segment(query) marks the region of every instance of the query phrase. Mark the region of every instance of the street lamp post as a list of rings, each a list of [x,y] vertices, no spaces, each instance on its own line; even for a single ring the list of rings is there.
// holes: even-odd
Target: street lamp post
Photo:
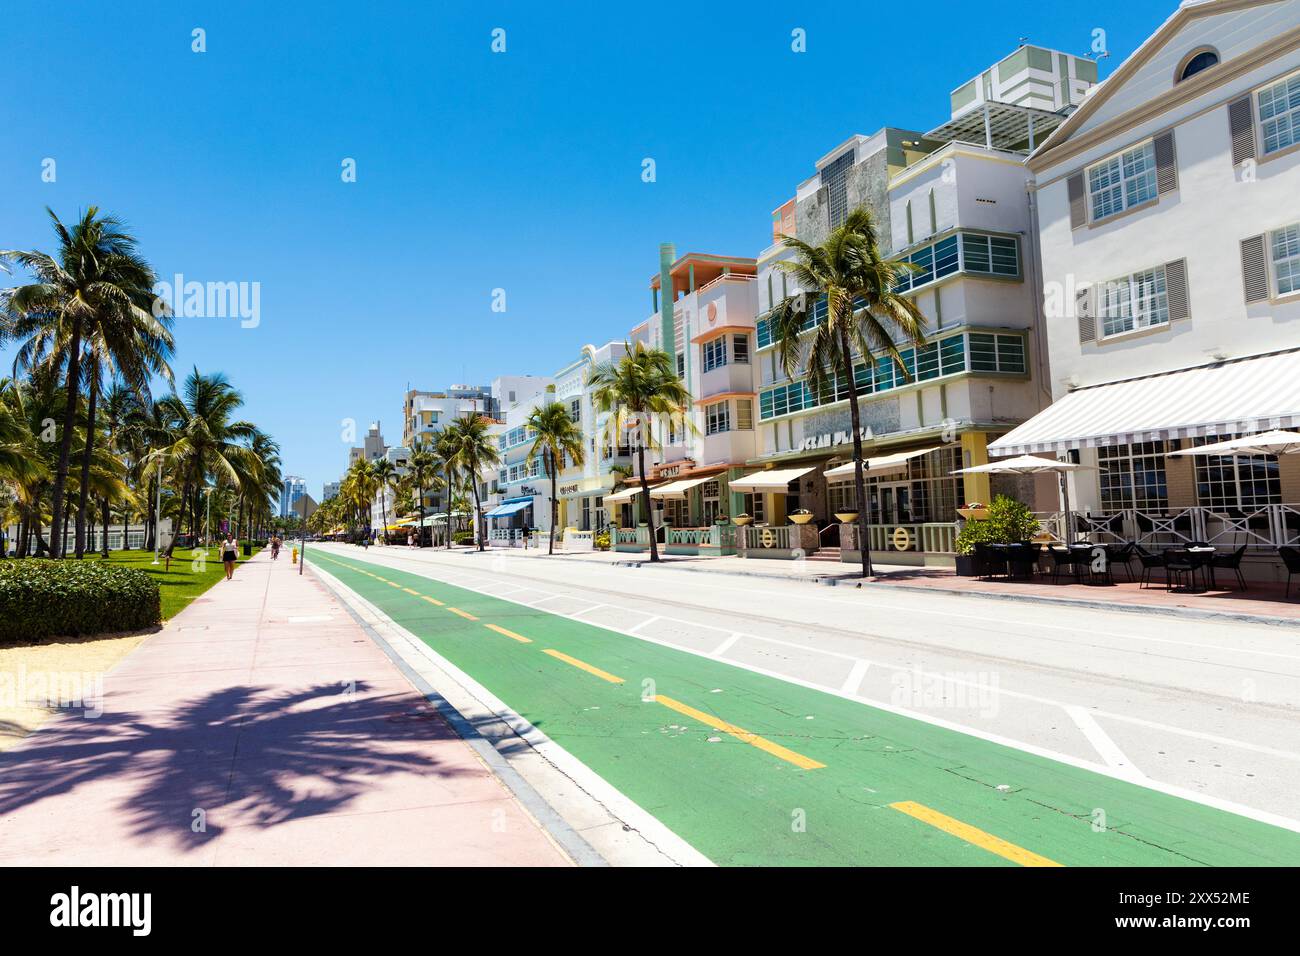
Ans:
[[[159,565],[160,540],[161,506],[162,465],[160,460],[156,480],[157,484],[156,493],[156,503],[154,519],[155,523],[155,555],[152,565]]]

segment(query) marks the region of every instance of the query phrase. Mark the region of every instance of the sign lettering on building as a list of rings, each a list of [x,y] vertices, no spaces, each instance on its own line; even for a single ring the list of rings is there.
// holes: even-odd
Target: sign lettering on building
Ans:
[[[800,446],[800,450],[814,450],[846,444],[852,441],[852,429],[846,429],[806,437]],[[873,433],[870,426],[863,426],[860,430],[860,436],[863,441],[871,440]]]

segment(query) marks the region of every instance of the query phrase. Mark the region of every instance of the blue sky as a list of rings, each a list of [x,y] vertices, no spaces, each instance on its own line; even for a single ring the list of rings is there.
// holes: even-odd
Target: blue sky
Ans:
[[[0,157],[0,248],[50,248],[46,204],[67,220],[91,203],[126,218],[161,277],[260,284],[260,325],[243,329],[238,318],[180,318],[175,369],[223,370],[247,397],[246,414],[281,441],[285,472],[303,475],[314,497],[347,463],[340,420],[381,421],[389,441],[400,440],[401,393],[515,373],[549,374],[570,361],[582,344],[620,338],[650,312],[648,287],[662,240],[685,250],[753,256],[770,242],[770,214],[813,169],[815,158],[850,135],[892,125],[926,130],[947,118],[948,92],[1017,47],[1019,39],[1077,54],[1088,53],[1096,27],[1106,30],[1105,76],[1175,9],[1171,0],[1109,0],[1065,9],[1012,0],[996,5],[946,3],[908,8],[908,20],[876,20],[866,4],[311,3],[293,12],[268,3],[10,1],[0,13],[0,63],[6,121]],[[790,33],[807,30],[807,53],[792,53]],[[506,53],[491,53],[491,30],[506,30]],[[640,180],[645,156],[656,160],[657,182]],[[356,159],[357,182],[341,181],[343,159]],[[195,27],[206,30],[206,53],[190,50]],[[506,313],[490,311],[495,288],[506,290]],[[56,160],[56,181],[42,182],[44,159]]]

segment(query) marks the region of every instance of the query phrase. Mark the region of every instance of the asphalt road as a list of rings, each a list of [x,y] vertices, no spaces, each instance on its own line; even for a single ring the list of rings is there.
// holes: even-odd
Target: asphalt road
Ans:
[[[310,548],[323,567],[477,680],[575,756],[717,863],[1118,864],[1300,863],[1300,761],[1295,732],[1300,683],[1300,630],[872,589],[859,590],[651,568],[614,568],[552,558],[324,546]]]

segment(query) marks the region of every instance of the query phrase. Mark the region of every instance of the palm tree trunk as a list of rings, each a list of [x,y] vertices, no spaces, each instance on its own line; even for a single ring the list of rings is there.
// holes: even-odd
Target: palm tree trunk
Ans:
[[[555,465],[555,456],[553,451],[546,450],[543,454],[551,459],[549,464],[551,489],[551,519],[550,538],[548,546],[548,556],[553,554],[556,524],[558,519],[558,503],[556,499],[557,485],[557,469]]]
[[[446,544],[446,548],[450,549],[452,545],[452,501],[453,497],[452,470],[449,466],[446,470],[447,488],[446,519],[447,537]]]
[[[869,520],[865,491],[864,468],[860,421],[860,411],[857,398],[857,388],[853,372],[852,352],[847,332],[843,327],[840,333],[841,349],[846,370],[841,371],[846,376],[853,437],[853,447],[855,494],[858,517],[858,544],[861,556],[861,574],[864,579],[873,575],[870,555]]]
[[[660,561],[658,550],[650,498],[648,480],[646,476],[644,442],[638,441],[638,461],[639,481],[642,493],[642,500],[646,515],[650,545],[650,559],[651,563]]]
[[[109,549],[108,540],[110,525],[110,510],[108,497],[105,496],[101,498],[101,507],[103,536],[101,553],[106,560],[109,556]],[[122,543],[124,547],[126,543],[126,527],[124,523]]]
[[[477,530],[476,534],[478,550],[481,552],[485,550],[483,518],[480,500],[477,480],[472,479],[470,483],[473,495],[476,519],[476,526]]]
[[[85,444],[82,456],[75,531],[75,556],[79,559],[83,558],[86,547],[86,534],[88,525],[89,482],[91,461],[93,456],[99,386],[99,371],[97,366],[91,365],[93,372],[89,388],[87,418],[85,432]]]
[[[65,491],[70,462],[71,448],[79,394],[81,349],[82,318],[79,313],[74,319],[70,344],[70,351],[66,379],[66,406],[62,433],[60,437],[60,448],[52,494],[50,558],[62,557],[62,536],[63,526],[61,522]]]

